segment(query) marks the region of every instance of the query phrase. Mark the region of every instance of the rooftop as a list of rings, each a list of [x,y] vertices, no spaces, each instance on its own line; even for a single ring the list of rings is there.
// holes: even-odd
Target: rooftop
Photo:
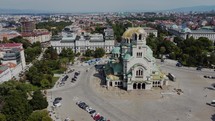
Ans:
[[[146,34],[145,30],[141,27],[138,27],[134,28],[129,28],[124,32],[122,37],[125,38],[132,38],[132,37],[134,33],[141,34],[145,34],[146,36]]]
[[[4,72],[4,71],[8,69],[8,67],[6,66],[0,65],[0,74]]]
[[[4,47],[9,48],[22,47],[22,44],[20,43],[7,43],[3,44],[0,44],[0,48]]]

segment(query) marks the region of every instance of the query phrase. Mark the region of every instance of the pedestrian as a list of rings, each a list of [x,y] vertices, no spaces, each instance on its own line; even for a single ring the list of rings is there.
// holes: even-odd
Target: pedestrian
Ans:
[[[207,97],[207,95],[204,96]]]

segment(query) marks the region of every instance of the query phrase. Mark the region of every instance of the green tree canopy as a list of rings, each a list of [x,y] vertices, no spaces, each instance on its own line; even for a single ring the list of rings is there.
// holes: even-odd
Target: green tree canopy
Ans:
[[[13,90],[15,91],[10,91],[9,95],[5,97],[5,104],[2,110],[2,113],[5,114],[7,120],[10,121],[21,121],[26,120],[31,113],[32,111],[32,109],[28,102],[26,93],[18,90]]]
[[[37,110],[33,112],[29,117],[27,121],[52,121],[52,120],[49,116],[47,111],[45,110]]]
[[[29,103],[30,103],[34,111],[35,110],[40,110],[46,108],[47,108],[48,104],[47,100],[46,99],[42,94],[40,90],[36,91],[35,91],[32,98]]]
[[[95,56],[94,55],[94,51],[89,49],[88,48],[85,52],[84,56],[89,57]]]
[[[0,121],[6,121],[6,116],[4,114],[0,113]]]
[[[97,58],[103,57],[105,54],[105,50],[102,48],[97,48],[94,53],[94,57]]]

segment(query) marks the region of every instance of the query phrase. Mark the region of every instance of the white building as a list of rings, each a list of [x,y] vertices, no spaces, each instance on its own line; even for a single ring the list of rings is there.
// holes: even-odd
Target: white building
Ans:
[[[94,50],[97,48],[104,48],[107,54],[108,53],[111,51],[114,46],[115,42],[114,38],[113,31],[112,29],[108,29],[104,30],[104,36],[101,34],[95,33],[97,34],[82,33],[81,35],[75,34],[77,33],[66,32],[62,32],[62,36],[54,36],[51,40],[51,46],[58,50],[56,51],[59,53],[61,52],[63,48],[71,48],[74,52],[78,53],[77,52],[83,53],[88,49]]]
[[[158,35],[158,31],[157,30],[150,27],[143,27],[143,28],[147,34],[147,37],[149,34],[153,34],[156,38]]]
[[[143,28],[137,27],[139,28],[129,28],[123,33],[121,44],[113,49],[111,52],[111,57],[109,61],[105,66],[104,70],[106,77],[106,81],[107,87],[121,87],[127,90],[142,89],[150,89],[153,87],[160,87],[164,85],[167,85],[167,80],[164,80],[166,76],[162,73],[160,71],[157,66],[155,62],[156,62],[155,58],[153,57],[153,53],[151,49],[146,44],[146,39],[148,34],[146,32]]]
[[[11,71],[10,71],[9,67],[5,66],[0,66],[0,83],[2,83],[11,79],[12,77]]]
[[[168,27],[168,31],[172,34],[176,36],[183,38],[181,39],[186,39],[192,37],[196,39],[200,38],[201,37],[205,37],[214,42],[215,42],[215,28],[213,29],[214,28],[206,29],[204,28],[196,30],[191,30],[188,28],[187,27],[183,28],[176,25],[172,25],[169,29]]]
[[[25,68],[26,64],[25,58],[24,51],[23,47],[21,43],[8,43],[4,44],[0,44],[0,56],[2,65],[5,66],[9,67],[11,72],[12,77],[18,74],[19,73]]]

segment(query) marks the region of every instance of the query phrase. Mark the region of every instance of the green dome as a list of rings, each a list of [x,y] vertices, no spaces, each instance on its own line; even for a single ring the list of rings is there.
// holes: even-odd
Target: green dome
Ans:
[[[174,24],[174,25],[171,26],[172,29],[178,29],[178,26]]]
[[[126,53],[123,59],[125,60],[129,60],[131,57],[131,55],[127,53],[127,55]]]
[[[187,28],[184,28],[180,31],[186,33],[191,33],[191,30],[190,29],[186,27]]]
[[[111,53],[118,54],[120,54],[120,47],[116,47],[112,49]]]

